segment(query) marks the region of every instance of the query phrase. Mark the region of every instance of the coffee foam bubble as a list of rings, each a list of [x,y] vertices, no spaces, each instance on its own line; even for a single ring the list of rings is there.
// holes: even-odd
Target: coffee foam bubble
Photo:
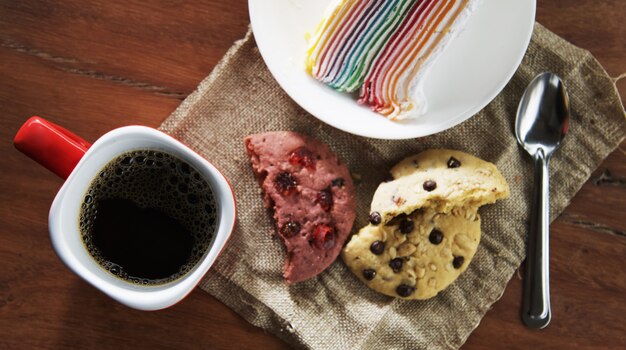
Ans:
[[[125,280],[142,285],[152,285],[170,282],[189,272],[203,256],[213,240],[216,227],[217,210],[215,200],[209,184],[197,170],[179,158],[159,150],[137,150],[122,154],[107,164],[99,173],[92,182],[84,197],[79,218],[79,225],[83,243],[94,259],[109,272]],[[104,199],[129,199],[141,208],[157,208],[184,226],[187,231],[191,233],[194,241],[190,257],[177,273],[166,279],[152,280],[126,274],[121,266],[106,260],[92,243],[94,221],[97,216],[98,202]]]

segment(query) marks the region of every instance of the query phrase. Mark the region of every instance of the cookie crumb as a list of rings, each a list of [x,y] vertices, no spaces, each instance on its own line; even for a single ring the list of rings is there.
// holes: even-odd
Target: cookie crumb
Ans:
[[[416,276],[419,278],[423,278],[425,276],[425,272],[426,272],[425,268],[419,267],[417,267],[415,271],[416,271]]]

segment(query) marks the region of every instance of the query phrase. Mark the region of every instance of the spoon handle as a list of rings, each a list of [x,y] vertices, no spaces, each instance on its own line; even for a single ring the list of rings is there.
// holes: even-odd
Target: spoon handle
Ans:
[[[530,328],[543,328],[547,326],[551,318],[549,284],[549,170],[548,165],[549,159],[541,148],[533,157],[535,165],[534,172],[533,197],[530,219],[528,242],[528,252],[524,280],[524,290],[522,316],[523,322]]]

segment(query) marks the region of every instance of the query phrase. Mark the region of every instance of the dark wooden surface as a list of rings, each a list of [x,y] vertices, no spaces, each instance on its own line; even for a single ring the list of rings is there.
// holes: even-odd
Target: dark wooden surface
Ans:
[[[279,339],[254,327],[199,288],[174,307],[158,312],[138,312],[117,304],[68,271],[52,251],[47,232],[47,213],[61,181],[12,148],[11,139],[25,118],[38,113],[92,141],[113,128],[129,124],[159,125],[211,70],[235,39],[242,37],[249,23],[246,0],[229,1],[131,0],[100,1],[66,0],[62,1],[0,0],[0,252],[0,348],[121,348],[125,347],[188,348],[288,348]],[[626,219],[626,142],[603,162],[551,228],[553,321],[545,331],[529,331],[519,320],[521,278],[514,275],[501,300],[494,305],[465,345],[465,349],[500,348],[626,348]],[[576,45],[592,51],[612,77],[626,72],[626,0],[539,0],[537,20]],[[626,96],[626,78],[618,83],[623,100]]]

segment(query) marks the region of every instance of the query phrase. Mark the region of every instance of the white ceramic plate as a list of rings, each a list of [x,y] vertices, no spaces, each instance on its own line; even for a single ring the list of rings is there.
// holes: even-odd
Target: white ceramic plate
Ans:
[[[306,44],[305,33],[312,33],[330,0],[249,0],[249,9],[253,32],[260,51],[269,69],[282,88],[302,107],[317,118],[337,128],[353,134],[380,139],[404,139],[425,136],[442,131],[458,124],[472,116],[485,106],[501,91],[517,69],[523,57],[531,37],[535,15],[535,0],[484,0],[457,38],[453,40],[427,75],[424,88],[428,103],[428,110],[425,115],[407,122],[392,122],[365,107],[360,105],[349,95],[337,92],[310,77],[305,71]]]

